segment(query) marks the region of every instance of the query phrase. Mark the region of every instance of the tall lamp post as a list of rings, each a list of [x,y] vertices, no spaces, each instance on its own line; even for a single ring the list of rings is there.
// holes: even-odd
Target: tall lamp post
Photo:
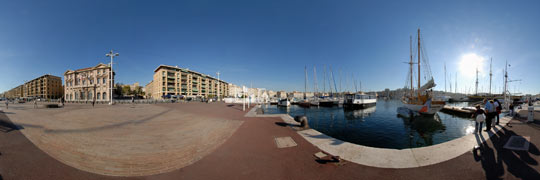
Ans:
[[[218,82],[217,95],[217,101],[220,101],[220,73],[218,70],[217,74],[218,78]]]
[[[110,100],[109,105],[112,105],[113,103],[113,86],[114,88],[113,83],[113,60],[115,56],[119,56],[119,53],[113,53],[113,50],[111,50],[110,53],[106,54],[107,57],[110,57],[111,60],[110,65],[111,69],[110,70]]]

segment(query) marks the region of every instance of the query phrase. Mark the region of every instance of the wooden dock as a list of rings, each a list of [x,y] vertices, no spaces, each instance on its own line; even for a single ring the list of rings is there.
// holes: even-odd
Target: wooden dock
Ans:
[[[463,107],[449,106],[445,105],[441,111],[442,112],[449,114],[455,115],[463,117],[469,117],[469,118],[474,114],[475,110],[469,107]]]

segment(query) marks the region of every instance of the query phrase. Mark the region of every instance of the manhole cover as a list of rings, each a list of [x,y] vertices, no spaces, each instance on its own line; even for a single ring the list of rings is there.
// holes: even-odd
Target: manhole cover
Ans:
[[[297,145],[291,137],[277,137],[279,138],[275,138],[275,142],[278,148],[284,148],[297,146]]]
[[[530,137],[528,136],[512,136],[504,146],[504,148],[514,150],[528,150],[529,148]]]

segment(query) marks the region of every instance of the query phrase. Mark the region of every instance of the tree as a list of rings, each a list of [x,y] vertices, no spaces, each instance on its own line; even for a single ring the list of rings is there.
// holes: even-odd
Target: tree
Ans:
[[[132,93],[131,89],[129,85],[125,85],[121,87],[122,91],[122,95],[124,96],[127,95],[131,95]]]

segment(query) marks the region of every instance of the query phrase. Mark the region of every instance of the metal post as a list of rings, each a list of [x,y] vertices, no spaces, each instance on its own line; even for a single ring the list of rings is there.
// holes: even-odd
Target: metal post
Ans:
[[[113,53],[113,50],[111,50],[109,54],[106,54],[106,56],[111,58],[110,69],[111,67],[110,72],[110,101],[109,105],[112,105],[113,103],[113,87],[114,89],[113,80],[113,60],[115,56],[119,56],[119,53]]]
[[[242,91],[243,105],[243,111],[245,111],[245,86],[243,86]]]
[[[218,78],[218,82],[217,95],[217,101],[220,101],[220,73],[218,70],[217,74]]]

